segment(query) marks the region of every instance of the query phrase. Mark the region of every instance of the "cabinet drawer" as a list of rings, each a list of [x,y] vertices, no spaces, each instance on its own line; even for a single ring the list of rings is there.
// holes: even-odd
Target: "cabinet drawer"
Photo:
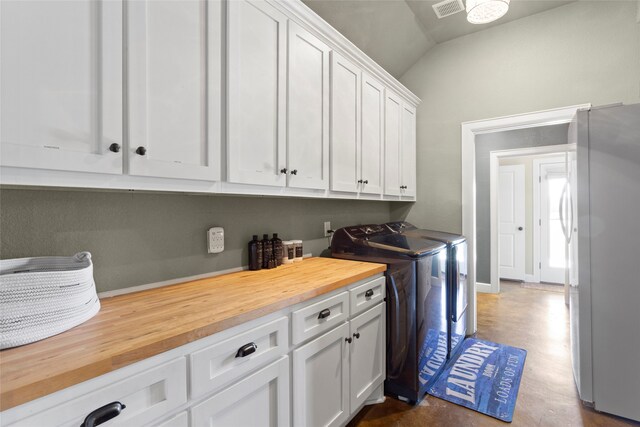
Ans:
[[[348,292],[344,292],[328,298],[295,311],[292,314],[292,335],[293,345],[298,344],[306,340],[332,328],[347,319],[349,315],[348,311],[349,297]]]
[[[366,283],[350,290],[350,310],[351,316],[353,316],[368,309],[381,302],[385,296],[385,286],[386,280],[384,276],[383,276]]]
[[[16,426],[71,426],[76,427],[81,425],[87,415],[96,409],[115,401],[121,402],[127,407],[117,416],[110,421],[109,425],[120,425],[135,426],[144,425],[160,417],[183,404],[187,401],[186,384],[186,360],[183,356],[174,360],[89,393],[78,396],[74,396],[68,401],[21,420],[11,425]]]
[[[193,353],[189,356],[190,360],[191,398],[195,397],[226,384],[259,366],[265,365],[283,355],[288,351],[288,317],[282,317],[278,319]],[[246,355],[242,356],[243,348]]]

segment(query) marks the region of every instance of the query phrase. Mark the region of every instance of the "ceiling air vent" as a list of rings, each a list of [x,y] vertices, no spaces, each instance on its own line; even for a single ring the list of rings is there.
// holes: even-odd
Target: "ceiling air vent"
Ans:
[[[461,0],[445,0],[433,5],[432,6],[436,15],[440,19],[455,14],[464,10],[466,8]]]

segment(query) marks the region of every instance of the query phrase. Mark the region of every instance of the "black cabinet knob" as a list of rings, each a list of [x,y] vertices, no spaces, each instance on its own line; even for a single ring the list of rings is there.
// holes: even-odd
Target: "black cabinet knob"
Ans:
[[[374,292],[373,289],[370,289],[365,292],[365,298],[369,298],[373,296]]]
[[[331,313],[329,309],[325,309],[319,312],[318,319],[324,319],[330,316],[330,312]]]
[[[282,168],[280,171],[281,174],[286,174],[287,172],[287,168]]]
[[[235,357],[238,358],[242,358],[254,353],[257,349],[257,345],[253,342],[246,344],[240,348],[238,350]]]
[[[353,341],[352,338],[348,337],[349,338],[345,338],[345,341],[350,344]]]
[[[136,154],[143,156],[145,155],[147,151],[145,147],[141,146],[140,146],[135,150]]]
[[[297,175],[297,171],[298,173],[297,169],[293,169],[290,173],[292,175]]]
[[[359,183],[363,183],[363,180],[359,179],[361,180],[356,181]]]
[[[518,230],[521,231],[523,230],[523,227],[518,227]]]
[[[126,406],[120,402],[115,401],[103,406],[93,411],[87,416],[83,422],[80,427],[94,427],[99,425],[119,415]]]
[[[364,180],[363,182],[364,184],[368,184],[368,180]]]
[[[360,337],[360,333],[358,332],[354,333],[353,336],[357,339],[361,338]]]
[[[109,149],[111,152],[118,153],[120,151],[121,147],[120,145],[116,143],[112,143],[109,147]]]

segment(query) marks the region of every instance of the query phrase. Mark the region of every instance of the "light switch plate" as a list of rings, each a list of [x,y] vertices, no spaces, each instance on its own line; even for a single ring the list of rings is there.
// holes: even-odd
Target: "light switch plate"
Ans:
[[[209,229],[207,234],[208,246],[208,253],[218,253],[223,252],[224,248],[224,229],[221,227],[214,227]]]

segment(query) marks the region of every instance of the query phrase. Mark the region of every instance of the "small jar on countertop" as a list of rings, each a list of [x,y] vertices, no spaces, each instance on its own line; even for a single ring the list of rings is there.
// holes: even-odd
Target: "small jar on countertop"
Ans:
[[[303,259],[303,244],[302,240],[293,240],[294,250],[295,253],[294,262],[301,262]]]
[[[294,262],[295,254],[295,247],[293,241],[283,241],[283,264],[291,264]]]

